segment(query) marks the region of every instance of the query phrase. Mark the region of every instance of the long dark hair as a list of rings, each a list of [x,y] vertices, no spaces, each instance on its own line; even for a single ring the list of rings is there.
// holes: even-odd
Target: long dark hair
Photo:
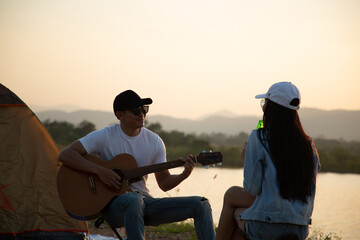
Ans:
[[[263,116],[264,128],[259,130],[258,135],[261,140],[266,139],[269,144],[271,158],[275,166],[277,173],[277,180],[279,185],[281,198],[292,200],[297,199],[307,203],[307,196],[310,196],[315,187],[314,156],[311,139],[304,131],[298,115],[298,111],[289,109],[275,103],[267,98]],[[296,99],[294,105],[299,104]]]

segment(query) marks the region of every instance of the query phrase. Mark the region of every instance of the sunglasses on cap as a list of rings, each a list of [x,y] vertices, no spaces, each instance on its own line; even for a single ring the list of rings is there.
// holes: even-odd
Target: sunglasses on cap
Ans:
[[[141,113],[145,115],[147,112],[148,114],[149,108],[149,106],[141,106],[139,107],[130,109],[128,110],[134,114],[134,115],[139,116]]]

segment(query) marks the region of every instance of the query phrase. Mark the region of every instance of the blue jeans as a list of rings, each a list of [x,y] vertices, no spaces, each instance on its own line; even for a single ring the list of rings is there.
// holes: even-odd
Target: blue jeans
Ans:
[[[136,192],[131,192],[117,197],[112,201],[104,213],[103,218],[113,227],[120,227],[125,226],[128,240],[141,240],[145,239],[144,230],[144,225],[155,226],[162,224],[182,221],[193,217],[198,240],[211,240],[215,239],[215,232],[213,223],[211,206],[206,198],[196,196],[186,197],[154,198],[153,197]]]
[[[273,240],[286,235],[291,234],[297,236],[301,240],[306,239],[308,233],[308,226],[290,224],[282,223],[271,223],[256,221],[247,220],[245,223],[245,227],[246,233],[249,238],[253,240]]]

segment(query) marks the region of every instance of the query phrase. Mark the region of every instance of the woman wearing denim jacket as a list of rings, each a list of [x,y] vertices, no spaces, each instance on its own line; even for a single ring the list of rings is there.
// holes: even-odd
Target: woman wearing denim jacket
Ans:
[[[257,95],[256,98],[262,98],[261,106],[264,112],[263,119],[264,127],[253,131],[244,147],[242,158],[245,155],[243,188],[236,186],[232,187],[225,193],[223,207],[219,222],[216,239],[220,240],[235,239],[267,240],[276,239],[305,239],[308,234],[308,226],[311,222],[315,195],[316,177],[320,164],[317,151],[311,139],[304,131],[297,112],[300,102],[300,93],[296,86],[288,82],[281,82],[272,85],[266,94]]]

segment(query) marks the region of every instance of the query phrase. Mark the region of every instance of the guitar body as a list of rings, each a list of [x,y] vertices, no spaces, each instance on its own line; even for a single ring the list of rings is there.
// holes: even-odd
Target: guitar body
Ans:
[[[58,171],[57,180],[58,194],[65,210],[71,215],[75,215],[78,217],[85,217],[87,221],[101,216],[107,204],[115,197],[131,191],[127,184],[140,180],[142,176],[147,174],[161,171],[181,166],[185,163],[181,159],[142,167],[138,167],[135,159],[130,154],[121,154],[108,161],[105,161],[91,155],[84,156],[87,160],[99,165],[113,170],[121,177],[122,181],[121,189],[116,191],[104,184],[96,175],[81,171],[62,165]],[[191,158],[195,163],[199,163],[203,165],[207,165],[222,162],[222,154],[219,152],[203,153]]]
[[[119,191],[115,191],[103,183],[96,175],[70,168],[64,165],[62,165],[59,170],[57,177],[57,186],[60,199],[66,211],[74,215],[85,217],[88,220],[94,219],[100,216],[105,206],[115,197],[131,191],[127,184],[126,179],[122,179],[123,181],[121,189]],[[103,160],[91,155],[86,155],[85,158],[90,161],[97,164],[110,169],[117,169],[124,170],[137,168],[136,160],[130,154],[121,154],[108,161]],[[90,180],[94,183],[95,189],[92,190]]]

